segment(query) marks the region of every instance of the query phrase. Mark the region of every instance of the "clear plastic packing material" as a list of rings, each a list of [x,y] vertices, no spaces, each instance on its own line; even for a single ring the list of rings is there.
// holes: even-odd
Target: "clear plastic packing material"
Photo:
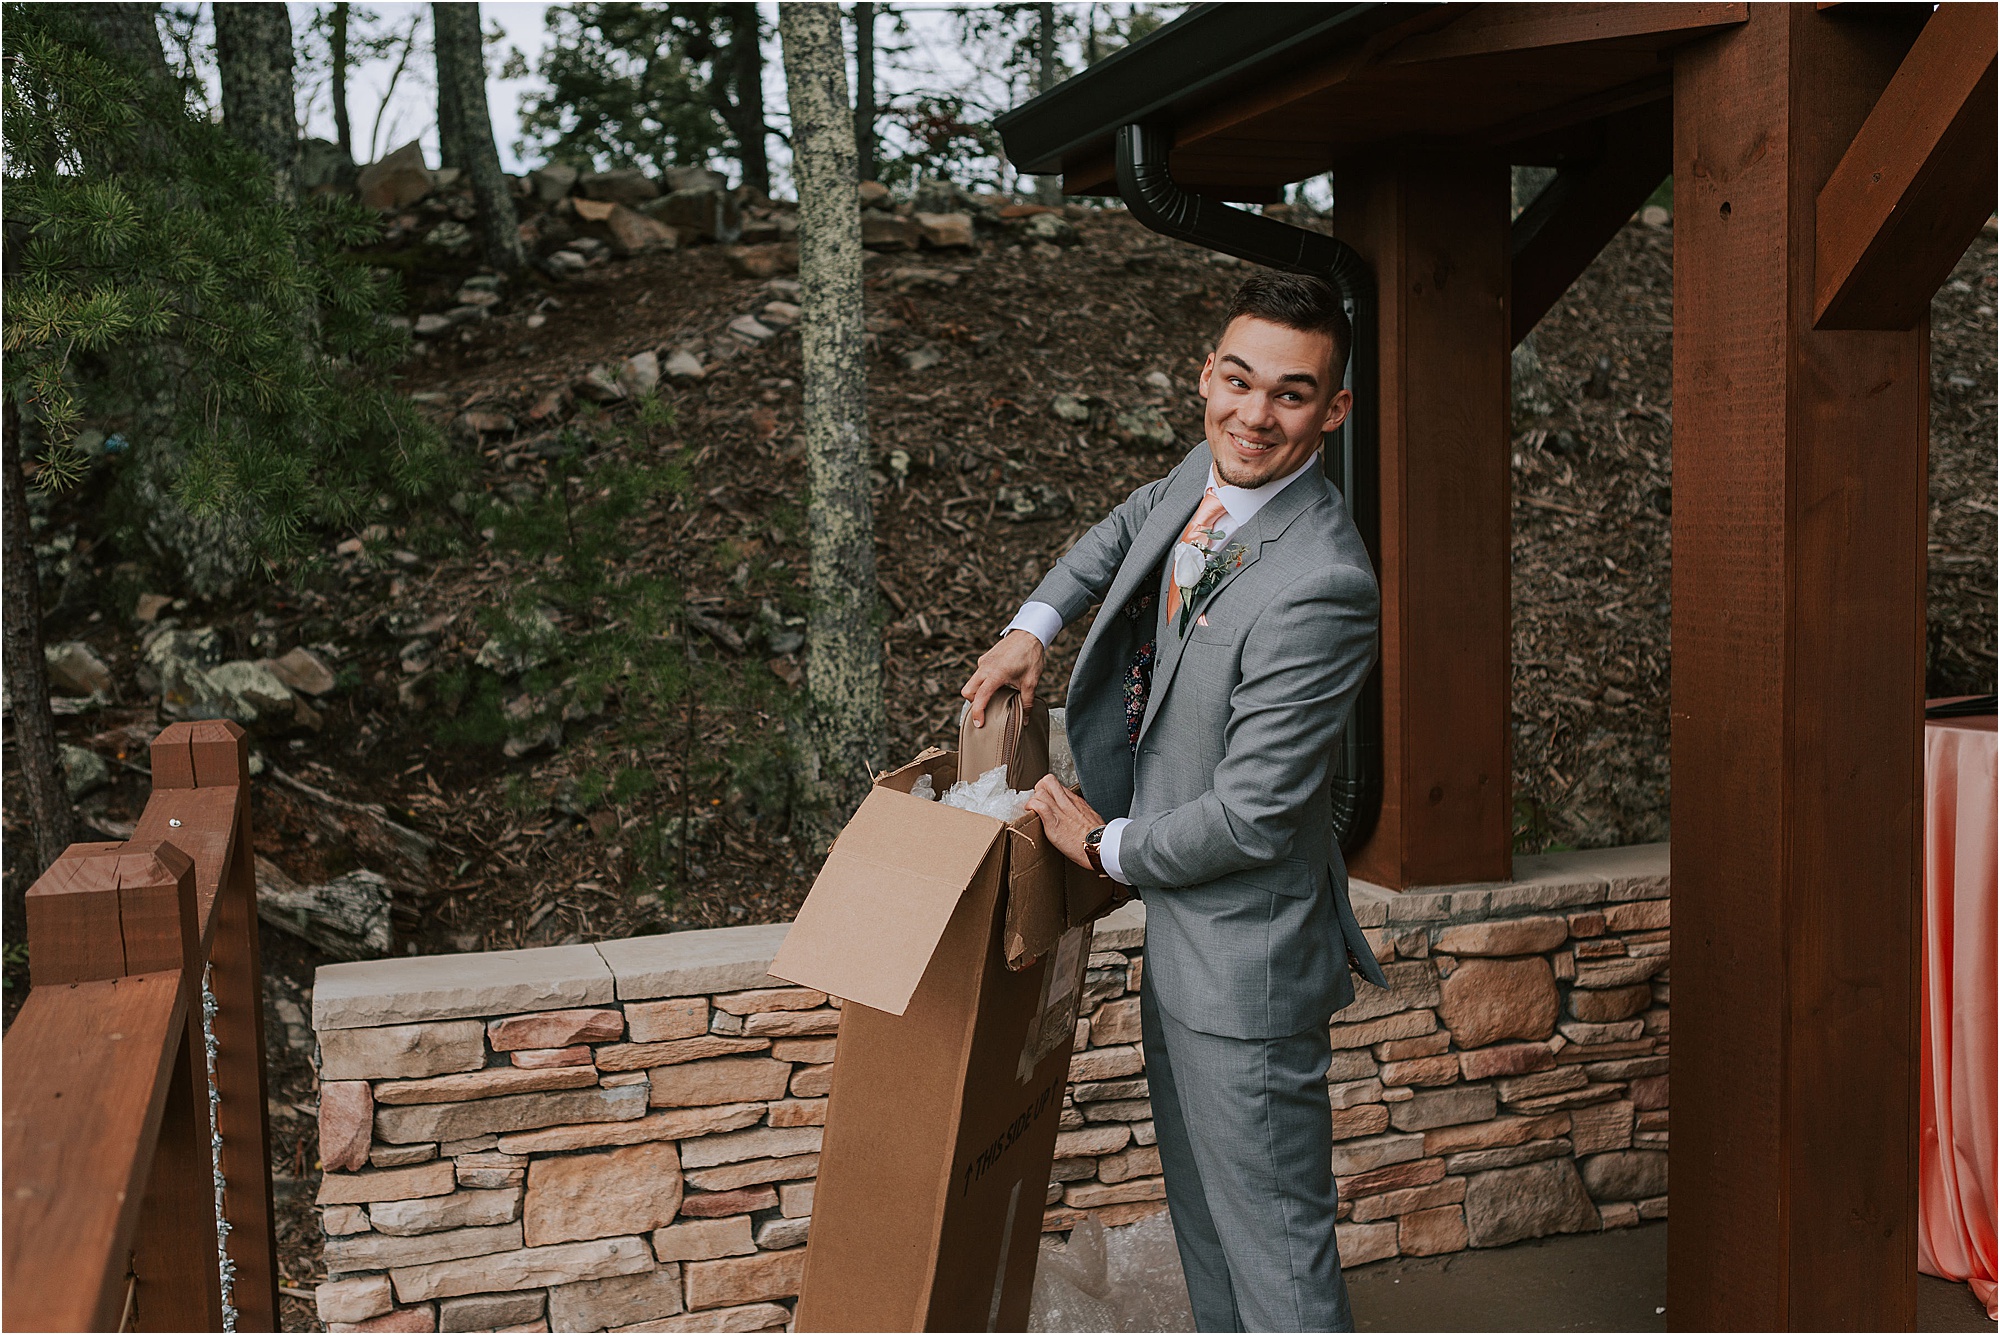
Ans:
[[[1093,1215],[1072,1228],[1067,1243],[1046,1237],[1042,1242],[1027,1329],[1038,1332],[1081,1331],[1160,1332],[1193,1330],[1194,1324],[1170,1219],[1164,1211],[1131,1224],[1106,1229]]]
[[[955,782],[941,796],[936,793],[931,775],[923,775],[911,789],[911,796],[927,800],[937,800],[948,806],[970,811],[1010,823],[1025,815],[1032,790],[1021,791],[1008,786],[1008,765],[1000,764],[980,775],[976,780]]]

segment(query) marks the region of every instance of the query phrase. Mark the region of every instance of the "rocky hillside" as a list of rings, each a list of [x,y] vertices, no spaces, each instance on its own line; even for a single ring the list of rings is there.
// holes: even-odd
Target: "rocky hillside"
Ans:
[[[787,837],[784,730],[802,673],[805,504],[790,211],[696,174],[669,191],[634,174],[542,172],[519,184],[541,269],[513,285],[477,271],[458,196],[429,173],[385,197],[391,228],[381,259],[410,273],[415,344],[407,388],[460,443],[468,471],[450,506],[410,524],[332,535],[319,568],[227,603],[193,600],[117,554],[80,506],[58,505],[39,530],[53,586],[64,725],[89,819],[114,832],[143,799],[142,742],[167,715],[221,711],[251,722],[271,776],[262,810],[274,867],[308,887],[363,869],[390,881],[397,938],[425,950],[784,917],[803,893],[811,868]],[[871,402],[893,756],[948,737],[963,675],[1048,562],[1111,504],[1167,466],[1200,429],[1193,375],[1239,266],[1146,233],[1119,211],[890,207],[878,195],[867,212]],[[1515,781],[1522,848],[1662,839],[1667,818],[1671,221],[1630,225],[1537,331],[1541,384],[1524,373],[1515,449]],[[1993,688],[1993,232],[1986,232],[1940,296],[1936,313],[1931,622],[1933,692]],[[400,870],[327,825],[325,798],[368,800],[438,845]],[[675,636],[683,599],[694,635],[632,658],[629,626],[654,617]],[[1081,636],[1059,645],[1059,676]]]

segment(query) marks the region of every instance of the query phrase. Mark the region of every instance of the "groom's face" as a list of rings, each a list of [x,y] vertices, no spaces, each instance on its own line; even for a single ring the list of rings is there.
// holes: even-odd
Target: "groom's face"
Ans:
[[[1241,316],[1231,322],[1201,371],[1200,392],[1206,401],[1205,432],[1219,479],[1227,485],[1255,487],[1294,472],[1320,447],[1322,435],[1337,428],[1351,407],[1351,394],[1332,380],[1333,342],[1327,334],[1297,330],[1251,316]]]

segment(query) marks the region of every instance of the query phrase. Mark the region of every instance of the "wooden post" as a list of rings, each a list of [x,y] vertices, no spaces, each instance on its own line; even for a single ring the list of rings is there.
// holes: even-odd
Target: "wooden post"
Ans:
[[[1412,154],[1336,172],[1336,233],[1362,253],[1377,274],[1381,493],[1378,564],[1382,593],[1384,803],[1375,833],[1353,860],[1354,875],[1394,888],[1506,879],[1511,875],[1510,594],[1510,272],[1509,173],[1502,162]]]
[[[210,952],[212,992],[215,998],[217,1117],[224,1182],[224,1216],[231,1226],[226,1245],[235,1268],[233,1295],[240,1331],[278,1329],[277,1269],[268,1147],[269,1143],[261,965],[258,948],[247,746],[243,729],[225,720],[171,725],[155,739],[152,749],[155,788],[236,788],[234,839],[216,891]]]
[[[185,1016],[133,1246],[132,1272],[136,1282],[134,1328],[147,1331],[221,1330],[223,1323],[213,1184],[213,1158],[205,1047],[201,1026],[201,980],[205,959],[200,943],[193,862],[171,844],[143,845],[134,843],[115,858],[98,859],[99,865],[115,871],[128,974],[181,970]]]
[[[1916,1083],[1928,362],[1928,333],[1814,330],[1814,200],[1910,43],[1911,23],[1807,6],[1753,6],[1747,24],[1686,48],[1676,59],[1673,608],[1674,1134],[1667,1318],[1674,1329],[1911,1329],[1915,1323]]]

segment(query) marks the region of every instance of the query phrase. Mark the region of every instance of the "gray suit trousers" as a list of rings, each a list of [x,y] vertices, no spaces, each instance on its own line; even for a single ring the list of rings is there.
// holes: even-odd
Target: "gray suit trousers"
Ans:
[[[1354,1325],[1335,1237],[1336,1190],[1331,1171],[1332,1128],[1327,1079],[1331,1048],[1325,1023],[1299,1034],[1267,1039],[1232,1038],[1191,1030],[1158,1005],[1153,987],[1140,990],[1146,1070],[1168,1201],[1197,1331],[1353,1331]]]

